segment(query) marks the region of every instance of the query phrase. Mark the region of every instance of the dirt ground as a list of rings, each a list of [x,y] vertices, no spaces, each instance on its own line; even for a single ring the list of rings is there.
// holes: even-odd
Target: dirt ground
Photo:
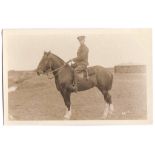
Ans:
[[[8,93],[9,100],[8,106],[9,114],[13,120],[62,120],[65,113],[65,106],[62,98],[60,94],[56,89],[54,80],[50,80],[45,76],[38,76],[32,72],[19,72],[13,71],[9,73],[9,88],[13,86],[17,86],[17,89]],[[146,89],[146,78],[144,73],[121,73],[119,74],[114,74],[113,86],[111,91],[112,99],[114,106],[114,112],[112,116],[106,119],[119,120],[140,120],[147,119]],[[73,93],[71,97],[72,107],[72,120],[100,120],[104,110],[105,102],[103,96],[97,88],[93,88],[84,92]]]

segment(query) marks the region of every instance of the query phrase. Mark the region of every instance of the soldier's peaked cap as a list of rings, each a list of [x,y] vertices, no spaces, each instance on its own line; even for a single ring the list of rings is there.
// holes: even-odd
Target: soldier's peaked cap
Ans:
[[[85,39],[85,36],[79,36],[76,38],[80,41]]]

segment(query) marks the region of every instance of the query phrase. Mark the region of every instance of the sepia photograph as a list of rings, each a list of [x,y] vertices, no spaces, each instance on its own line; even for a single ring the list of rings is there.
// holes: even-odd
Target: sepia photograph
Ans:
[[[148,28],[116,29],[105,28],[99,29],[5,29],[2,31],[3,47],[3,90],[4,100],[3,104],[4,110],[4,124],[62,124],[117,124],[144,124],[152,123],[152,85],[151,81],[152,71],[152,30]]]

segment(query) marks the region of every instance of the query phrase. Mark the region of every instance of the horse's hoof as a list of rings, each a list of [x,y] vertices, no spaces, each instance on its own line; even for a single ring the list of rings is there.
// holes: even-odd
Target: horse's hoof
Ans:
[[[110,110],[109,112],[109,116],[112,116],[113,115],[113,111]]]
[[[70,117],[70,115],[65,115],[64,118],[64,120],[70,120],[71,115]]]
[[[71,116],[71,108],[70,111],[67,110],[64,116],[65,121],[66,120],[70,120]]]
[[[112,112],[114,111],[114,107],[113,104],[110,104],[109,111]]]
[[[103,114],[103,117],[102,115],[101,119],[106,120],[108,116],[107,114]]]
[[[64,117],[64,120],[70,120],[70,118]]]
[[[106,120],[108,118],[103,116],[101,118],[102,120]]]

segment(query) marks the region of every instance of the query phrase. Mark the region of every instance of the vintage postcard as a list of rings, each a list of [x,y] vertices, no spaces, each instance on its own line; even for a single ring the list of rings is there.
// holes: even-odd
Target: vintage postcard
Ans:
[[[152,64],[151,60],[152,48],[152,30],[147,28],[125,29],[111,29],[105,28],[103,29],[7,29],[2,31],[3,47],[3,70],[4,120],[4,124],[55,124],[59,125],[72,124],[76,125],[99,124],[144,124],[152,122],[152,75],[151,70]]]

